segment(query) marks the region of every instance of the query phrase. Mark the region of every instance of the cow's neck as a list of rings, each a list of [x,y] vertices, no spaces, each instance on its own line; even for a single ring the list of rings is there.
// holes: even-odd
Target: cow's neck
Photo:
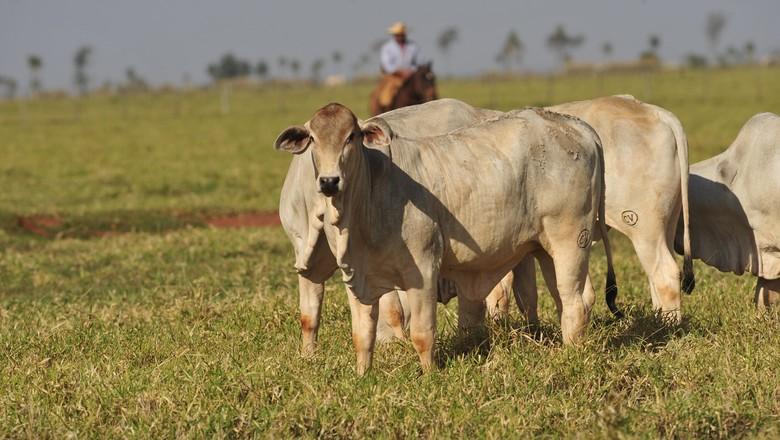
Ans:
[[[333,197],[327,199],[326,222],[335,230],[335,255],[339,268],[341,268],[344,282],[354,288],[359,289],[365,285],[365,267],[367,254],[358,247],[365,246],[368,236],[365,232],[365,227],[370,227],[371,219],[370,210],[372,205],[371,201],[372,175],[366,148],[362,146],[356,158],[351,164],[352,168],[345,173],[350,176],[350,180],[343,191]]]

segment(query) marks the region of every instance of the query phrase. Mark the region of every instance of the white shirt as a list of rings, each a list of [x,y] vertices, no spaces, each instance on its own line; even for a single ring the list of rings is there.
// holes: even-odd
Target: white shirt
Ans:
[[[419,47],[413,42],[408,40],[402,48],[393,38],[382,45],[380,55],[381,68],[386,73],[391,73],[403,69],[409,69],[414,70],[418,65]]]

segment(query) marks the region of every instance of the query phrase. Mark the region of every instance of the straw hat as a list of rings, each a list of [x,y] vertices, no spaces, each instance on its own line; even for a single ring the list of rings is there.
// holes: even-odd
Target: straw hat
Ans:
[[[393,35],[406,34],[407,32],[407,28],[405,23],[400,21],[392,24],[387,30],[388,34]]]

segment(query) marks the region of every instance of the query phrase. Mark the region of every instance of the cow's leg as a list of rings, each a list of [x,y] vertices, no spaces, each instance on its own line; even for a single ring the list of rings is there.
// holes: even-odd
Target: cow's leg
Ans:
[[[551,257],[546,252],[542,251],[535,254],[539,262],[540,269],[542,273],[543,278],[554,301],[559,319],[560,320],[562,316],[562,304],[560,294],[557,285],[557,280],[555,272],[555,266]]]
[[[363,375],[371,366],[376,338],[378,311],[378,302],[371,304],[364,304],[360,302],[351,290],[347,287],[347,293],[350,304],[350,308],[352,316],[352,334],[353,344],[356,352],[357,364],[356,370],[358,375]]]
[[[592,283],[590,276],[588,274],[585,281],[585,285],[582,297],[586,308],[586,312],[589,316],[594,306],[596,299],[596,295]]]
[[[540,267],[542,267],[542,259],[546,258],[542,272],[546,284],[555,302],[559,318],[561,318],[562,309],[562,305],[559,293],[557,287],[557,281],[555,275],[555,268],[551,258],[548,256],[540,256],[539,259],[540,263]],[[589,317],[595,303],[596,296],[589,274],[587,274],[582,295],[583,303],[585,306],[586,313]]]
[[[422,278],[421,286],[407,289],[407,301],[410,311],[410,337],[414,347],[418,354],[423,371],[429,371],[434,365],[435,338],[436,326],[437,286],[438,274],[431,274]]]
[[[538,324],[538,297],[534,259],[530,254],[525,256],[518,266],[513,269],[514,274],[512,287],[516,303],[529,325],[533,326]]]
[[[469,298],[467,292],[460,290],[458,297],[458,328],[461,333],[465,334],[473,330],[482,326],[484,322],[486,307],[485,301]]]
[[[403,324],[403,329],[402,329],[405,333],[408,332],[410,323],[410,310],[408,302],[408,296],[406,291],[400,290],[396,290],[404,317]]]
[[[780,279],[770,280],[758,277],[755,292],[755,298],[754,298],[757,309],[760,312],[764,312],[770,308],[780,303]]]
[[[656,235],[644,230],[641,236],[632,236],[632,241],[638,257],[643,268],[649,277],[654,310],[659,313],[664,321],[673,324],[678,324],[681,320],[680,270],[672,254],[668,245],[660,231]]]
[[[324,284],[315,282],[308,278],[302,275],[298,275],[299,289],[300,320],[302,336],[302,354],[305,356],[310,356],[315,352],[324,290]]]
[[[379,319],[377,331],[377,342],[388,342],[394,337],[403,340],[405,339],[404,330],[404,322],[405,316],[403,307],[400,300],[398,291],[391,291],[381,297],[379,301]]]
[[[491,291],[485,301],[487,308],[488,315],[492,321],[497,321],[508,318],[510,297],[514,280],[514,275],[512,271],[510,271],[502,279]]]
[[[553,297],[559,297],[555,303],[559,303],[559,312],[563,341],[566,345],[577,343],[583,336],[589,318],[583,298],[583,292],[587,279],[588,250],[560,245],[553,245],[549,252],[555,257],[551,258],[547,255],[540,259],[540,265]]]

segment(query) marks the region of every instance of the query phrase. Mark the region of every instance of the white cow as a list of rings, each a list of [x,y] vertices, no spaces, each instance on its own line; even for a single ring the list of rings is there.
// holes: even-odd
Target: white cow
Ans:
[[[458,283],[460,321],[468,323],[483,306],[483,301],[494,285],[528,253],[534,253],[554,275],[557,294],[561,300],[561,324],[564,343],[573,343],[582,337],[588,318],[582,294],[586,278],[590,245],[598,213],[604,214],[603,159],[598,137],[588,125],[577,119],[536,108],[513,112],[440,136],[412,139],[394,135],[389,125],[380,117],[361,125],[351,111],[340,104],[331,104],[321,109],[303,126],[289,127],[275,141],[275,147],[298,155],[311,150],[311,166],[327,203],[323,212],[313,212],[323,226],[327,242],[353,294],[353,340],[357,353],[357,371],[361,374],[370,367],[374,346],[379,301],[382,295],[395,289],[407,290],[411,315],[410,334],[424,370],[433,366],[436,320],[437,282],[440,276]],[[609,287],[613,287],[614,277],[605,227],[600,223],[607,251]]]
[[[606,197],[606,223],[630,239],[650,282],[653,308],[662,314],[666,320],[676,323],[681,320],[680,271],[673,255],[675,233],[681,210],[683,219],[681,243],[684,248],[684,267],[683,289],[689,294],[694,286],[689,230],[688,171],[688,154],[687,139],[679,121],[671,112],[654,105],[643,103],[628,95],[622,95],[568,103],[552,106],[549,110],[578,117],[592,126],[602,140],[605,161]],[[508,310],[508,286],[512,285],[518,305],[531,323],[537,322],[537,296],[533,262],[529,257],[516,272],[514,279],[511,273],[495,290],[487,300],[490,314],[494,317],[505,315]],[[610,309],[617,314],[613,298],[607,297]],[[588,282],[587,300],[592,303],[592,288]]]
[[[320,218],[324,209],[325,200],[319,192],[312,163],[311,149],[302,154],[293,157],[281,191],[279,213],[282,225],[292,244],[296,258],[295,267],[298,273],[302,351],[307,355],[314,352],[319,327],[325,280],[329,279],[337,268],[336,261],[321,232],[322,226]],[[410,137],[428,136],[446,133],[457,128],[472,124],[498,113],[487,110],[476,109],[465,103],[452,99],[442,99],[424,104],[402,108],[381,115],[383,121],[389,124],[395,134]],[[380,330],[379,339],[388,339],[394,336],[403,338],[404,314],[398,294],[392,292],[380,298]]]
[[[691,212],[692,248],[693,256],[724,272],[732,272],[738,275],[747,272],[758,277],[755,293],[756,305],[760,310],[780,300],[780,116],[770,113],[762,113],[752,117],[742,128],[735,140],[725,152],[691,166]],[[677,240],[677,250],[681,247],[682,230],[678,227]]]

